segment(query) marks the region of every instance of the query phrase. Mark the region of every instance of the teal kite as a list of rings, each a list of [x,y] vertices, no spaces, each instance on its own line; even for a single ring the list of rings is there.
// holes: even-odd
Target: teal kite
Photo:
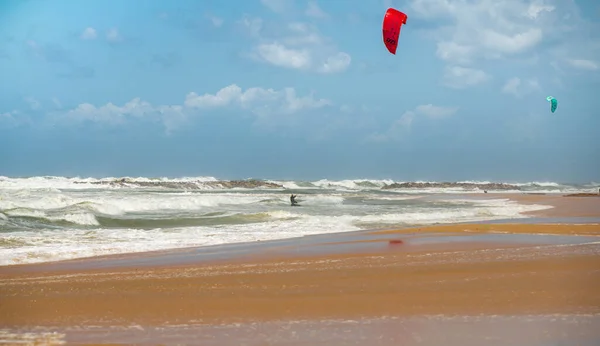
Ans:
[[[554,113],[557,108],[557,101],[554,97],[550,96],[548,96],[547,99],[547,101],[551,102],[551,112]]]

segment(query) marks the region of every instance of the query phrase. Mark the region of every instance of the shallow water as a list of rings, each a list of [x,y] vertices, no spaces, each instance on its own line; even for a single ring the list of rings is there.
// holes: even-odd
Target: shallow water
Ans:
[[[123,183],[120,179],[85,179],[54,177],[10,178],[0,177],[0,265],[47,262],[59,260],[105,255],[290,238],[308,235],[353,231],[363,229],[383,228],[442,223],[508,219],[526,219],[524,212],[549,208],[541,205],[522,205],[504,198],[489,198],[493,193],[487,194],[485,199],[470,199],[452,194],[474,193],[481,196],[481,191],[475,182],[465,187],[459,183],[446,188],[398,189],[381,189],[385,185],[393,182],[381,180],[359,180],[299,182],[295,181],[274,182],[284,186],[279,188],[218,188],[209,184],[217,181],[213,178],[153,179],[143,178],[132,178]],[[524,190],[564,192],[574,190],[589,190],[592,186],[571,186],[552,183],[515,184]],[[289,193],[299,194],[302,206],[297,208],[289,206]]]
[[[129,254],[71,260],[45,264],[41,266],[30,266],[19,268],[22,272],[65,271],[107,268],[134,267],[138,268],[149,267],[210,263],[217,261],[247,260],[259,258],[268,258],[305,257],[346,253],[360,253],[390,251],[402,253],[433,252],[427,255],[431,261],[439,257],[444,257],[443,253],[435,254],[438,250],[450,253],[459,252],[463,253],[467,261],[476,259],[480,257],[484,260],[494,260],[486,255],[507,260],[514,258],[521,258],[523,253],[529,256],[544,256],[548,254],[559,256],[579,253],[583,255],[600,253],[600,236],[525,234],[499,233],[487,234],[418,233],[406,234],[382,234],[376,235],[363,232],[353,233],[328,234],[306,237],[276,240],[271,241],[215,245],[214,246],[172,250],[138,254]],[[461,254],[452,254],[453,261],[463,258]],[[389,240],[402,240],[401,244],[390,244]],[[382,241],[372,241],[378,239]]]
[[[600,345],[600,314],[588,315],[573,315],[471,316],[434,316],[388,317],[354,320],[287,321],[244,323],[221,325],[201,325],[125,326],[103,327],[39,328],[0,331],[0,339],[4,341],[44,336],[56,338],[54,344],[67,343],[90,343],[165,344],[218,346],[301,345],[322,345],[341,346],[352,345],[379,346],[446,345],[451,346],[492,345],[505,346],[509,345],[546,346],[569,345],[592,346]]]

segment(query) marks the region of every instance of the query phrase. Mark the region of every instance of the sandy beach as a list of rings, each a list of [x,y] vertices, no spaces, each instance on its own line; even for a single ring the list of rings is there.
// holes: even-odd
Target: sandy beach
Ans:
[[[165,262],[148,254],[138,254],[130,258],[148,258],[143,266],[125,257],[119,265],[100,267],[91,259],[52,264],[38,264],[0,267],[0,327],[12,331],[41,327],[63,332],[67,341],[82,342],[144,343],[141,335],[153,334],[156,342],[169,333],[152,328],[181,325],[211,326],[235,323],[258,323],[274,333],[282,328],[273,325],[282,321],[372,320],[385,317],[406,318],[417,316],[517,316],[534,315],[597,316],[600,312],[600,223],[569,223],[569,217],[600,218],[600,198],[577,198],[557,196],[507,196],[522,203],[548,204],[555,207],[536,213],[536,223],[475,223],[444,225],[340,234],[306,244],[292,242],[286,245],[264,245],[260,251],[249,251],[226,259],[213,257],[200,261]],[[377,343],[366,334],[363,344],[396,345],[400,337],[396,328],[388,321],[385,328],[372,333]],[[582,343],[600,340],[597,320],[579,325],[576,338]],[[253,329],[245,338],[254,344],[305,344],[289,336],[276,342]],[[114,333],[85,332],[85,326],[107,327],[140,325],[142,330]],[[222,345],[239,345],[241,341],[224,337],[214,329],[203,331]],[[179,332],[179,342],[194,344],[193,332]],[[327,337],[316,335],[304,339],[307,345]],[[564,223],[544,222],[545,217],[564,218]],[[427,342],[424,324],[417,334]],[[330,345],[347,344],[333,338],[329,334]],[[472,336],[486,337],[473,325]],[[403,336],[402,344],[417,344]]]

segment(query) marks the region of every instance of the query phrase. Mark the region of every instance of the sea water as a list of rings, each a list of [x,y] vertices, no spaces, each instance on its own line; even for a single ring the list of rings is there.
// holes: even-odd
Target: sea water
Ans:
[[[481,199],[457,198],[454,194],[483,193],[481,186],[490,182],[473,182],[438,185],[426,188],[385,189],[393,180],[300,181],[262,181],[278,185],[248,187],[220,187],[218,178],[208,177],[172,179],[128,178],[108,178],[104,179],[49,177],[13,178],[0,177],[0,265],[44,262],[93,256],[278,239],[369,229],[470,221],[525,218],[524,212],[550,208],[542,205],[522,205],[504,198]],[[596,185],[578,186],[549,183],[513,184],[516,192],[585,192],[598,190]],[[297,194],[301,206],[291,207],[289,197],[291,193]],[[487,192],[511,192],[505,188],[501,191],[491,190]]]

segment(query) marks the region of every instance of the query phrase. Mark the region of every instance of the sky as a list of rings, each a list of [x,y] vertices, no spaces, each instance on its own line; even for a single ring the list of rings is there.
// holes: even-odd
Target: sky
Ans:
[[[595,0],[211,0],[194,1],[123,0],[0,0],[0,176],[212,176],[225,179],[263,178],[274,179],[374,179],[460,181],[464,180],[600,182],[600,3]],[[382,19],[388,6],[408,14],[407,24],[402,26],[396,56],[386,50],[382,37]],[[556,97],[559,109],[552,114],[546,96]]]

